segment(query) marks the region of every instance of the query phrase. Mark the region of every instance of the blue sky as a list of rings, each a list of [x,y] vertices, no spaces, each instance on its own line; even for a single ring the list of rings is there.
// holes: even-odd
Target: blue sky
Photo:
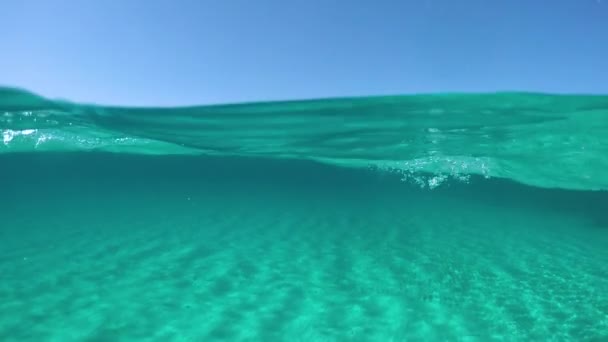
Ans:
[[[511,90],[569,93],[608,93],[608,0],[403,0],[399,1],[285,0],[186,0],[182,1],[128,0],[89,1],[83,0],[2,0],[0,4],[0,84],[25,88],[43,95],[93,103],[132,105],[179,105],[346,96],[435,92],[481,92]]]

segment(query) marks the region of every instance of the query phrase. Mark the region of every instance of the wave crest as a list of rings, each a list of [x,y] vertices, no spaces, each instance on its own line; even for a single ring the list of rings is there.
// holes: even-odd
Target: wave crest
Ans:
[[[534,186],[589,190],[604,190],[608,189],[608,126],[608,96],[581,96],[514,93],[482,94],[447,94],[261,103],[171,108],[132,108],[86,105],[45,99],[29,92],[0,87],[0,130],[3,142],[0,146],[0,153],[56,151],[105,151],[119,153],[165,154],[202,154],[309,159],[350,167],[373,167],[401,174],[405,180],[430,188],[435,188],[449,180],[468,181],[470,175],[507,178]]]

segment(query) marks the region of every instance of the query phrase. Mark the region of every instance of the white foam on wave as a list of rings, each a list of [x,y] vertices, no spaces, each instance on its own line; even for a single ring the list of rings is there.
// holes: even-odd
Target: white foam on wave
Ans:
[[[20,136],[24,136],[31,135],[37,133],[38,129],[32,129],[16,130],[6,129],[2,131],[3,141],[4,145],[8,145],[15,137]]]

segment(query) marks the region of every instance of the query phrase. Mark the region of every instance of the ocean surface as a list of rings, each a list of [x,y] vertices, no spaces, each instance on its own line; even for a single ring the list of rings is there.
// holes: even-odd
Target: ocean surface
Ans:
[[[0,341],[574,341],[608,341],[608,96],[559,95],[520,93],[418,95],[165,108],[129,108],[83,104],[46,99],[23,90],[0,87]]]

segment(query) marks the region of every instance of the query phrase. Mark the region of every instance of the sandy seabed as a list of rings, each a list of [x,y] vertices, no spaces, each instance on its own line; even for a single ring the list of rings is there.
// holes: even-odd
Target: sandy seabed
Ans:
[[[558,210],[539,199],[567,203],[577,193],[530,190],[522,185],[501,186],[512,192],[493,202],[489,183],[458,186],[451,190],[418,190],[404,184],[387,185],[388,192],[368,184],[361,187],[325,180],[305,186],[263,183],[258,180],[214,182],[163,179],[155,181],[95,180],[12,180],[3,184],[10,192],[0,200],[0,341],[506,341],[608,341],[608,225],[582,210]]]

